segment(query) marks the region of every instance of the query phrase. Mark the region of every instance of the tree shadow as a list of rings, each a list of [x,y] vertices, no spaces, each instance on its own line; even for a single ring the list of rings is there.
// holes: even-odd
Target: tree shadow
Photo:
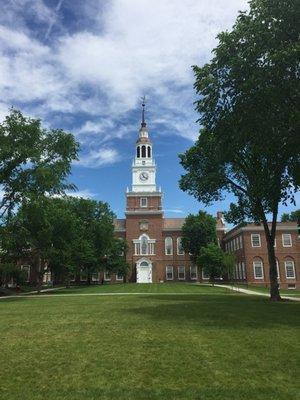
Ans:
[[[286,326],[295,328],[300,326],[300,304],[292,302],[284,302],[276,303],[272,302],[267,298],[262,298],[246,296],[226,296],[217,294],[213,296],[197,295],[180,296],[172,295],[168,296],[143,296],[144,301],[146,297],[147,305],[143,304],[138,307],[134,307],[123,310],[123,312],[137,315],[138,314],[155,321],[167,320],[181,327],[183,322],[188,322],[193,321],[194,325],[198,323],[199,329],[226,329],[230,330],[241,329],[250,329],[272,328]]]

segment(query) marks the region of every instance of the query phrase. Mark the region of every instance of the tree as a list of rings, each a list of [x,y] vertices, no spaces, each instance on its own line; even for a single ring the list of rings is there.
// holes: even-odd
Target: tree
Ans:
[[[227,274],[229,281],[233,281],[234,273],[234,272],[236,261],[234,253],[229,253],[225,252],[223,256],[223,260],[224,272],[225,273]]]
[[[218,35],[219,43],[210,62],[202,67],[194,66],[196,92],[201,96],[196,103],[196,108],[200,115],[199,120],[201,127],[200,135],[196,143],[184,154],[180,156],[181,163],[187,172],[180,180],[180,187],[207,205],[214,201],[223,199],[226,192],[232,192],[236,197],[236,204],[230,204],[230,210],[225,216],[229,222],[237,223],[248,220],[263,224],[267,244],[270,269],[270,294],[272,300],[280,300],[279,287],[277,280],[274,244],[279,204],[295,203],[294,194],[300,187],[300,136],[297,127],[299,123],[299,25],[296,16],[300,17],[299,1],[293,0],[251,0],[249,13],[240,13],[231,32],[224,32]],[[271,214],[271,224],[266,218]]]
[[[182,228],[182,245],[185,252],[190,254],[192,261],[197,265],[198,257],[200,253],[200,249],[210,243],[217,243],[216,225],[216,221],[214,217],[203,211],[199,211],[199,213],[195,215],[190,214],[186,219],[184,224]]]
[[[200,255],[198,257],[198,263],[206,274],[210,275],[210,280],[214,285],[215,278],[220,277],[224,272],[224,254],[221,248],[217,245],[213,243],[209,243],[206,247],[201,247],[200,251]]]
[[[63,193],[67,189],[74,189],[74,185],[66,183],[66,179],[70,172],[71,162],[77,158],[79,146],[75,140],[73,135],[65,132],[59,129],[54,129],[48,130],[42,127],[40,120],[25,117],[19,110],[11,109],[10,113],[0,125],[0,184],[4,193],[0,203],[0,216],[11,212],[17,204],[33,196],[50,195]]]
[[[283,213],[281,218],[281,222],[297,222],[299,226],[300,224],[300,209],[294,211],[289,214],[287,213]]]
[[[111,253],[111,249],[114,248],[114,229],[113,220],[115,216],[107,203],[102,202],[89,199],[70,197],[68,200],[71,208],[79,222],[77,238],[73,250],[73,259],[78,273],[83,272],[87,275],[87,283],[90,284],[92,274],[101,270],[107,269],[107,256]]]

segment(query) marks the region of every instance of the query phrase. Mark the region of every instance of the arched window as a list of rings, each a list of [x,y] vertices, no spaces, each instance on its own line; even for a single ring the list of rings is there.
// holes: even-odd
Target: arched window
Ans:
[[[285,267],[286,279],[296,279],[295,266],[295,264],[292,258],[291,257],[287,257],[284,262]]]
[[[145,157],[146,157],[146,147],[144,144],[142,147],[142,158]]]
[[[148,267],[149,264],[147,263],[149,262],[143,261],[140,263],[141,268],[142,267]]]
[[[151,158],[151,148],[149,145],[147,149],[148,153],[148,158]]]
[[[172,255],[173,253],[173,241],[171,237],[166,237],[165,240],[165,254],[168,255]]]
[[[141,239],[141,254],[144,255],[148,254],[148,240],[146,236],[142,236]]]
[[[182,255],[184,254],[184,250],[182,244],[182,239],[183,238],[179,237],[177,239],[177,253],[178,255]]]
[[[260,258],[256,258],[253,262],[253,266],[254,278],[257,279],[264,279],[264,274],[263,263],[261,259]]]
[[[138,145],[137,150],[137,158],[140,158],[140,148]]]

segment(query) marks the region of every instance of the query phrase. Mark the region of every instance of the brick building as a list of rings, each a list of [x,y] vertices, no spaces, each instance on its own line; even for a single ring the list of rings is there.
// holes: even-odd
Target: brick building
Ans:
[[[245,226],[237,226],[225,234],[223,238],[223,245],[225,250],[234,253],[236,258],[235,279],[239,281],[257,285],[269,286],[269,268],[267,246],[263,226],[254,224],[248,224]],[[299,277],[300,253],[300,232],[296,223],[290,222],[282,223],[278,222],[275,243],[275,250],[277,265],[277,276],[281,288],[287,288],[294,289],[300,287]]]
[[[181,229],[185,218],[165,218],[162,205],[163,195],[156,185],[156,165],[153,156],[153,148],[145,121],[143,112],[142,122],[136,144],[135,155],[132,165],[132,188],[126,192],[126,204],[125,219],[115,219],[115,232],[117,236],[126,240],[129,246],[127,260],[131,266],[128,281],[145,283],[150,282],[173,281],[200,281],[208,279],[191,263],[189,255],[184,253],[181,244]],[[245,226],[238,226],[227,232],[221,213],[217,213],[217,233],[220,245],[227,251],[235,253],[236,259],[235,281],[267,286],[269,281],[267,250],[263,227],[252,224]],[[279,223],[277,232],[276,245],[276,254],[278,262],[278,275],[281,287],[286,288],[294,288],[299,287],[300,241],[296,223]],[[109,281],[122,280],[122,277],[105,275],[104,278]]]

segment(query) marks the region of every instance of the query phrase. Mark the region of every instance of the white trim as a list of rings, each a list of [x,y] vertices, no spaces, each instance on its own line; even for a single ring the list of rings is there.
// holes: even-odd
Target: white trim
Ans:
[[[182,242],[180,241],[182,241],[182,237],[177,237],[176,242],[177,251],[177,255],[183,255],[185,254],[184,250],[182,246]],[[182,252],[179,252],[179,242],[182,248]]]
[[[260,234],[256,233],[252,234],[251,235],[251,243],[252,247],[261,247],[261,239]],[[259,243],[258,245],[254,245],[253,242],[253,237],[256,236],[257,236],[259,240],[258,239]]]
[[[25,282],[29,282],[30,280],[31,269],[31,265],[27,264],[23,264],[22,266],[21,264],[21,268],[22,272],[24,270],[28,270],[26,271],[27,273],[27,274]]]
[[[166,266],[165,272],[166,278],[166,280],[174,280],[174,270],[173,266]],[[168,278],[168,273],[169,273],[171,272],[172,273],[172,277],[170,278]],[[172,269],[170,271],[170,272],[168,272],[168,268]]]
[[[190,279],[193,280],[197,280],[198,278],[198,270],[196,265],[192,265],[191,267],[190,265]],[[192,268],[195,268],[195,275],[196,275],[193,279],[192,276]]]
[[[283,233],[282,236],[282,246],[285,247],[292,247],[292,239],[291,234],[289,234]],[[291,244],[284,244],[284,237],[288,237],[289,239],[289,243]]]
[[[256,260],[258,261],[253,261],[253,268],[254,278],[256,279],[263,280],[264,278],[264,273],[263,262],[260,260]],[[263,276],[257,276],[256,273],[256,266],[259,267],[258,265],[254,265],[256,264],[260,264],[262,275]]]
[[[111,275],[109,271],[104,271],[104,281],[110,281],[111,279]],[[109,274],[109,277],[107,277],[107,274]]]
[[[178,266],[177,269],[178,280],[184,280],[186,279],[185,266]],[[183,278],[180,278],[179,276],[180,272],[180,268],[183,268],[183,276],[184,274]]]
[[[293,260],[286,260],[284,261],[285,267],[286,280],[287,279],[296,279],[295,269],[295,265]],[[293,276],[288,276],[287,269],[287,263],[291,263],[290,267],[292,267]]]
[[[165,255],[173,255],[173,238],[171,236],[167,236],[164,241],[165,243]],[[167,248],[166,241],[167,239],[171,239],[171,245],[170,243],[171,248],[171,252],[169,253],[167,252]]]
[[[141,197],[140,200],[140,207],[143,208],[147,208],[148,206],[148,198],[146,197]],[[143,202],[145,202],[144,206],[143,203]]]
[[[116,273],[116,281],[123,281],[124,279],[124,278],[123,274],[119,275],[119,273]],[[120,277],[121,275],[121,279]]]

